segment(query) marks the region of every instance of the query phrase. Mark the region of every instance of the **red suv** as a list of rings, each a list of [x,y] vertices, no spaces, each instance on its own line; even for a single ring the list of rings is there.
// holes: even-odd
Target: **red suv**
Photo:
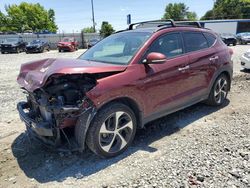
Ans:
[[[57,44],[58,50],[59,52],[66,51],[70,51],[70,52],[78,50],[78,43],[76,39],[72,37],[65,37]]]
[[[156,27],[132,29],[134,25],[130,26],[128,30],[116,33],[104,39],[88,50],[77,59],[48,59],[27,63],[22,65],[17,81],[27,93],[27,102],[20,102],[17,107],[21,118],[25,123],[28,131],[41,140],[47,143],[58,147],[67,144],[73,149],[83,151],[86,145],[96,154],[103,157],[113,157],[123,152],[132,142],[137,129],[142,128],[146,123],[204,100],[207,104],[217,106],[223,104],[230,88],[233,69],[231,60],[232,52],[223,42],[217,34],[210,30],[197,27],[180,25],[171,20],[167,20]],[[73,147],[76,142],[77,148]],[[143,22],[137,25],[142,26]]]

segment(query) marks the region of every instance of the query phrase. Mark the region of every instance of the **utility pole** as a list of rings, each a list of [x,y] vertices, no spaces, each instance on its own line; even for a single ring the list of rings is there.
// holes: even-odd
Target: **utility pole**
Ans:
[[[95,22],[94,13],[94,9],[93,0],[91,0],[92,10],[92,15],[93,27],[94,33],[96,31],[95,28]]]

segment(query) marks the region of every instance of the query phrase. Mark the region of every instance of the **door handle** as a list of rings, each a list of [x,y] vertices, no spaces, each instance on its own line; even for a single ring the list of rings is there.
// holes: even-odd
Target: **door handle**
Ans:
[[[188,64],[187,66],[178,68],[178,71],[184,71],[190,68],[190,66]]]
[[[219,59],[219,57],[217,56],[216,56],[209,58],[210,61],[214,61]]]

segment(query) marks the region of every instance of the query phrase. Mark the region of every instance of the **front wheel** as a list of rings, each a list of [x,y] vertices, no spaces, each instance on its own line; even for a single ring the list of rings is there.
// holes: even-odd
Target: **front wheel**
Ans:
[[[205,102],[209,105],[215,106],[219,106],[223,104],[225,101],[227,97],[230,86],[230,81],[228,77],[225,74],[221,74],[216,80],[210,92],[208,100]]]
[[[127,106],[123,104],[119,103],[111,103],[111,104],[101,109],[97,114],[93,120],[87,133],[87,138],[86,143],[90,150],[96,154],[102,157],[108,158],[109,157],[113,157],[118,155],[125,151],[132,142],[134,138],[136,131],[136,118],[134,112]]]

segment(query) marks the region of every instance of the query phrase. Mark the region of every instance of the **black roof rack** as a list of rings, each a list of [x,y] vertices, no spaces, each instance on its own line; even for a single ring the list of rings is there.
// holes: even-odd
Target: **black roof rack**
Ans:
[[[188,26],[193,27],[202,28],[201,24],[199,23],[201,22],[195,21],[177,21],[175,22],[176,26]]]
[[[128,30],[133,30],[135,25],[142,26],[145,24],[154,24],[154,27],[160,27],[159,30],[161,30],[170,27],[193,27],[202,28],[200,22],[196,21],[175,21],[171,19],[168,19],[164,20],[154,20],[139,22],[130,24],[128,28]]]
[[[150,24],[150,23],[154,24],[158,24],[157,27],[160,27],[168,25],[168,26],[170,25],[171,27],[175,27],[175,22],[171,19],[168,19],[164,20],[154,20],[139,22],[130,24],[128,28],[128,30],[133,30],[133,27],[136,25]]]

